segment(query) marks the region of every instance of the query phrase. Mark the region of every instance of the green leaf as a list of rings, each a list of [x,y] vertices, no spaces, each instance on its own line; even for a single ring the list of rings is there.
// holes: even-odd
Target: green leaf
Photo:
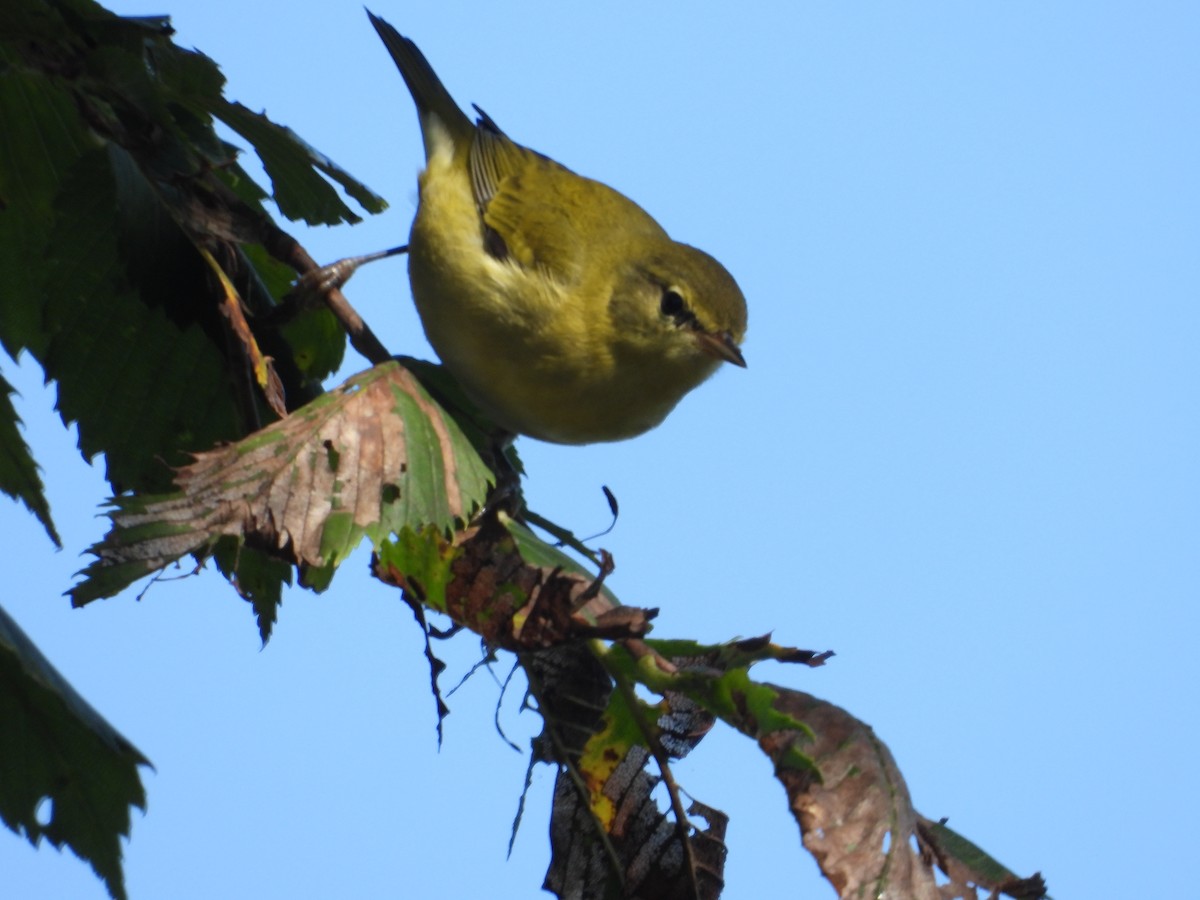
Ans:
[[[319,388],[320,383],[335,373],[341,365],[345,354],[346,341],[342,326],[332,311],[325,307],[306,311],[282,327],[281,333],[291,352],[290,359],[305,379]]]
[[[322,153],[309,145],[289,128],[284,127],[285,134],[307,153],[314,166],[336,182],[367,211],[373,214],[380,214],[388,208],[387,202],[364,185]]]
[[[12,403],[11,396],[15,389],[0,375],[0,489],[15,499],[20,499],[42,524],[51,540],[61,548],[61,541],[54,527],[37,466],[28,447],[18,430],[20,422]]]
[[[56,208],[56,224],[50,242],[50,274],[45,286],[47,318],[51,336],[43,362],[47,375],[59,382],[59,410],[65,422],[78,421],[81,450],[87,458],[104,451],[110,480],[116,488],[164,489],[170,482],[170,466],[185,462],[184,452],[234,438],[242,431],[242,418],[223,357],[199,320],[217,315],[209,308],[207,270],[191,244],[174,223],[129,155],[111,144],[80,158],[65,181]]]
[[[56,847],[66,846],[91,865],[116,900],[126,898],[121,862],[121,837],[130,834],[130,807],[145,808],[145,794],[138,772],[139,765],[150,765],[143,755],[82,699],[0,607],[0,762],[0,816],[8,828],[25,836],[35,847],[43,837]],[[53,811],[47,824],[39,823],[38,806],[48,799]]]
[[[69,91],[46,76],[17,69],[18,57],[0,43],[0,68],[6,69],[0,77],[0,134],[0,298],[0,340],[14,358],[22,348],[31,348],[37,355],[45,345],[42,282],[47,244],[55,221],[53,202],[58,193],[63,175],[91,144]]]
[[[378,549],[380,563],[403,575],[404,582],[419,593],[422,602],[443,613],[447,612],[446,588],[452,577],[452,564],[457,555],[457,549],[445,539],[441,530],[431,525],[419,530],[405,525],[393,538],[384,541]]]
[[[812,738],[811,729],[803,722],[778,710],[779,691],[774,686],[754,681],[745,668],[736,668],[722,674],[708,683],[707,690],[686,692],[724,720],[750,736],[758,738],[777,731],[790,730]]]
[[[794,746],[813,739],[813,732],[807,723],[782,711],[780,703],[782,692],[777,686],[753,680],[749,674],[750,664],[761,659],[774,659],[812,664],[822,656],[775,645],[761,638],[716,645],[705,645],[690,641],[670,641],[647,639],[646,644],[673,665],[674,671],[664,671],[652,656],[636,660],[625,646],[612,645],[604,655],[605,665],[621,679],[642,684],[657,692],[682,694],[744,734],[761,741],[773,733],[785,732],[791,735],[793,748],[787,754],[786,763],[789,767],[814,771],[813,761]]]
[[[123,19],[86,0],[49,4],[36,0],[11,0],[0,20],[0,341],[12,354],[28,347],[58,388],[60,410],[66,422],[79,422],[80,450],[89,458],[103,451],[114,490],[168,490],[171,467],[187,462],[184,454],[239,437],[273,417],[244,365],[230,336],[219,281],[196,253],[199,244],[219,258],[249,311],[253,342],[273,359],[278,379],[259,371],[275,398],[280,381],[288,409],[295,409],[320,391],[320,381],[339,365],[346,339],[327,310],[310,311],[282,329],[267,315],[284,291],[276,264],[260,278],[235,243],[262,239],[274,229],[259,201],[264,195],[233,161],[234,149],[215,134],[210,109],[223,106],[223,77],[211,59],[171,44],[165,19]],[[312,166],[333,167],[324,159],[310,159],[297,179],[323,181]]]
[[[265,646],[269,639],[282,601],[282,586],[292,583],[292,567],[285,562],[253,547],[234,537],[225,537],[218,541],[214,550],[214,558],[219,569],[234,586],[240,595],[251,604],[255,614],[261,640]]]
[[[273,122],[263,114],[254,112],[239,103],[222,100],[212,105],[211,112],[253,145],[273,185],[275,200],[281,213],[289,219],[302,219],[310,225],[359,222],[360,218],[341,199],[330,183],[317,172],[323,172],[342,185],[368,212],[377,213],[387,207],[384,201],[298,137],[294,132]]]
[[[300,310],[283,321],[278,330],[286,347],[288,358],[303,378],[312,384],[317,385],[335,373],[343,362],[346,344],[345,334],[340,323],[328,308],[322,306]],[[272,258],[259,245],[247,244],[242,247],[248,264],[246,268],[257,275],[263,290],[272,298],[283,298],[292,288],[295,272]],[[260,310],[269,314],[270,307]]]

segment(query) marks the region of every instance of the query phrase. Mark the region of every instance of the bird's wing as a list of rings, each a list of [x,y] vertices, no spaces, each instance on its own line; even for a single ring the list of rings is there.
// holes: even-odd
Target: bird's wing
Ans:
[[[484,226],[485,248],[495,257],[509,260],[525,268],[537,268],[559,280],[571,282],[579,278],[585,249],[580,235],[590,222],[589,212],[578,203],[578,182],[585,181],[551,160],[510,140],[484,116],[479,123],[469,158],[472,191]]]
[[[667,239],[664,231],[641,207],[602,183],[582,177],[545,156],[516,143],[503,134],[481,110],[469,157],[469,167],[474,198],[484,226],[484,245],[490,254],[528,268],[535,268],[566,284],[582,279],[585,266],[612,262],[611,246],[624,247],[641,236],[655,241]]]

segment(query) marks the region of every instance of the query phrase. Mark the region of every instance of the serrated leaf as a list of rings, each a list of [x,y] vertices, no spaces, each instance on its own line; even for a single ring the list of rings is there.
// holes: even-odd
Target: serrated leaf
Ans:
[[[784,730],[811,737],[811,730],[807,724],[780,711],[778,706],[779,692],[772,686],[754,681],[745,668],[734,668],[707,682],[707,690],[688,692],[690,696],[702,703],[725,721],[747,734],[758,737]]]
[[[58,409],[66,422],[77,421],[83,455],[105,454],[109,479],[114,485],[164,489],[169,483],[169,465],[183,462],[185,452],[238,436],[243,426],[223,357],[195,317],[207,303],[205,267],[197,253],[163,209],[133,161],[120,148],[110,145],[78,159],[54,208],[58,218],[48,247],[52,265],[46,289],[45,311],[52,330],[42,366],[59,383]]]
[[[82,699],[5,612],[0,609],[0,764],[0,815],[6,826],[37,846],[43,837],[59,849],[64,845],[90,864],[114,898],[126,898],[121,863],[121,838],[129,835],[131,807],[145,809],[145,794],[137,769],[149,763],[143,755]],[[49,823],[39,823],[38,806],[48,798],[52,812]]]
[[[213,104],[210,111],[250,143],[255,149],[273,185],[275,200],[281,213],[289,219],[302,219],[310,225],[360,222],[360,217],[345,204],[329,182],[319,174],[317,169],[335,179],[369,212],[380,212],[386,205],[383,200],[303,141],[292,131],[273,122],[262,113],[256,113],[239,103],[222,100]]]
[[[313,165],[336,182],[367,211],[373,214],[378,214],[386,210],[388,205],[384,199],[365,186],[327,156],[314,148],[302,139],[291,129],[285,126],[284,130],[288,137],[305,150]]]
[[[78,422],[81,449],[87,458],[103,452],[113,490],[167,490],[171,467],[187,459],[183,454],[242,436],[272,416],[259,395],[245,386],[246,373],[252,370],[277,408],[294,409],[310,398],[339,360],[346,340],[326,311],[316,311],[293,330],[301,345],[295,353],[266,312],[276,304],[236,247],[237,241],[286,241],[257,202],[262,195],[232,160],[233,148],[214,134],[210,107],[222,105],[223,78],[211,59],[171,44],[165,20],[125,20],[86,0],[66,5],[16,0],[0,19],[0,293],[0,339],[12,353],[27,346],[57,386],[63,419]],[[248,303],[249,331],[241,329],[241,346],[262,348],[251,370],[241,368],[220,312],[222,279],[196,252],[197,245],[208,249]],[[269,356],[282,383],[282,396],[267,364]]]
[[[76,605],[113,593],[121,582],[158,570],[188,553],[200,552],[226,535],[300,566],[336,566],[367,536],[377,548],[387,536],[430,526],[444,530],[464,521],[483,503],[490,475],[452,419],[439,409],[405,368],[390,361],[357,376],[293,414],[235,444],[198,454],[194,463],[177,471],[177,494],[121,497],[114,501],[113,526],[106,538],[90,550],[99,558],[85,570],[86,580],[70,591]]]
[[[52,541],[61,548],[61,541],[54,527],[38,468],[26,443],[18,430],[20,420],[10,399],[15,389],[0,375],[0,490],[21,501],[40,521]]]
[[[13,357],[26,346],[38,353],[44,345],[42,303],[43,260],[54,221],[53,203],[64,173],[91,144],[68,90],[43,74],[20,70],[17,54],[0,44],[0,68],[6,69],[0,80],[0,140],[0,298],[0,340]]]
[[[169,92],[173,100],[201,106],[206,105],[221,97],[226,81],[218,65],[206,55],[194,49],[184,48],[165,40],[155,40],[149,53],[149,61],[155,73]],[[162,32],[161,37],[168,37],[171,32]]]
[[[237,537],[224,537],[215,544],[213,556],[218,568],[233,585],[241,597],[252,605],[261,638],[264,646],[270,638],[282,598],[282,587],[292,583],[292,566],[276,557],[250,546]]]
[[[437,402],[455,418],[464,434],[468,437],[479,454],[484,457],[494,451],[495,435],[498,429],[474,404],[467,396],[458,382],[441,364],[406,356],[395,357],[418,378],[423,386]],[[511,445],[506,452],[506,459],[517,460]]]
[[[683,640],[648,640],[644,642],[653,653],[637,659],[623,646],[613,646],[606,655],[606,664],[623,678],[639,682],[656,691],[682,693],[744,734],[757,739],[776,731],[787,731],[800,741],[812,736],[807,724],[780,711],[778,688],[750,678],[749,669],[757,661],[772,660],[818,666],[830,655],[777,645],[762,637],[709,645]],[[813,762],[798,750],[789,758],[791,765],[812,770]]]

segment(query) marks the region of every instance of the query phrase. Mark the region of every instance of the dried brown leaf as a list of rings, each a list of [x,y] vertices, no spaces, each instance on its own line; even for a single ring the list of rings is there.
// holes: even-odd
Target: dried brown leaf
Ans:
[[[775,762],[778,776],[786,788],[792,811],[800,826],[803,841],[841,898],[876,898],[880,900],[942,900],[932,869],[912,847],[918,821],[905,783],[890,752],[869,727],[841,709],[802,692],[776,687],[779,695],[775,704],[778,711],[808,725],[816,739],[791,730],[774,731],[761,736],[759,744]],[[798,750],[815,762],[820,774],[805,766],[792,767],[788,759]]]
[[[620,638],[645,635],[655,612],[619,605],[598,587],[600,579],[558,566],[542,565],[528,561],[509,529],[519,527],[497,515],[484,515],[477,525],[456,532],[451,539],[439,538],[443,548],[432,554],[393,542],[382,549],[374,567],[380,580],[415,593],[419,599],[476,632],[490,645],[517,652],[549,648],[587,638]]]
[[[284,419],[239,442],[202,453],[177,473],[177,494],[121,497],[114,504],[112,531],[90,551],[99,558],[84,572],[88,579],[71,590],[75,605],[115,593],[137,578],[168,565],[185,554],[206,552],[227,535],[288,562],[330,571],[368,535],[375,544],[405,529],[446,529],[469,518],[483,501],[490,474],[454,421],[437,406],[406,368],[390,361],[353,378]]]
[[[176,481],[188,500],[179,512],[188,516],[203,508],[207,533],[243,535],[285,552],[297,563],[320,566],[330,561],[329,554],[338,552],[326,536],[326,525],[337,516],[350,531],[371,529],[385,519],[380,507],[395,502],[421,507],[411,519],[413,523],[449,524],[453,518],[467,518],[480,496],[464,497],[453,463],[455,457],[446,419],[407,370],[396,364],[387,364],[349,382],[252,440],[200,454],[193,464],[180,470]],[[420,407],[437,435],[432,447],[416,446],[410,439],[411,418],[397,413],[398,394]],[[437,482],[423,485],[415,482],[423,475],[437,477]],[[437,495],[445,499],[442,504],[424,502]]]
[[[544,887],[561,897],[592,898],[622,897],[661,900],[716,900],[724,885],[726,815],[696,800],[686,809],[669,762],[687,755],[713,726],[713,716],[689,697],[669,691],[658,704],[650,705],[624,683],[614,692],[610,674],[585,647],[567,645],[523,655],[531,692],[546,723],[541,742],[541,756],[560,765],[551,820],[552,857]],[[662,809],[655,793],[660,784],[666,788],[670,809]]]

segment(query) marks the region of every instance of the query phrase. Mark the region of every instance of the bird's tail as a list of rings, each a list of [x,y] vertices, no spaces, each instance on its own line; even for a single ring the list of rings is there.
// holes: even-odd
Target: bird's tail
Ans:
[[[433,142],[437,139],[435,120],[454,142],[463,147],[469,146],[474,127],[471,121],[455,102],[417,46],[388,23],[367,10],[369,18],[400,72],[417,106],[424,140],[427,158],[433,153]]]

